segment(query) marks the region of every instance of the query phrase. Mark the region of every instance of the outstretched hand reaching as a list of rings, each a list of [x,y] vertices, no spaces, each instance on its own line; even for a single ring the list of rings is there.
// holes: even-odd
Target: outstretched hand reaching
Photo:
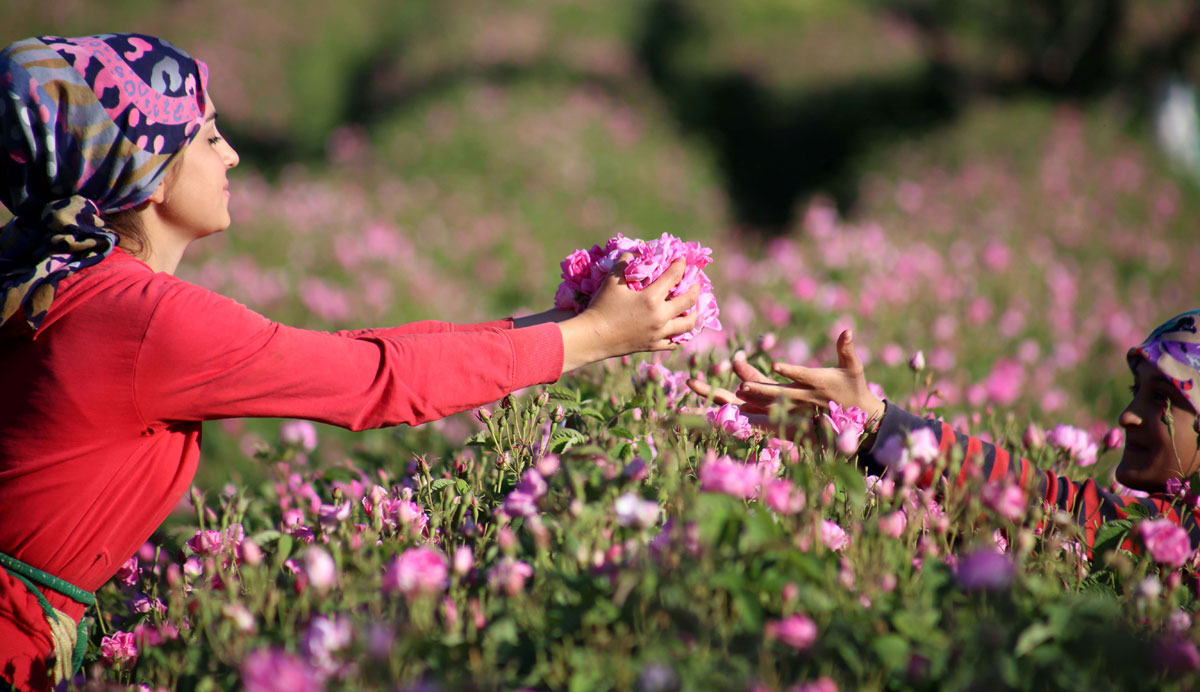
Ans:
[[[872,393],[868,387],[862,364],[854,351],[852,331],[844,330],[837,341],[838,363],[836,367],[822,368],[811,368],[776,362],[772,371],[791,380],[790,384],[779,383],[768,378],[748,363],[739,360],[734,363],[734,372],[743,380],[736,393],[693,379],[688,381],[689,387],[698,394],[721,404],[731,403],[738,405],[754,424],[765,422],[771,404],[783,403],[792,411],[810,414],[817,410],[828,408],[831,401],[843,407],[857,407],[865,412],[869,419],[881,419],[885,410],[885,403]]]

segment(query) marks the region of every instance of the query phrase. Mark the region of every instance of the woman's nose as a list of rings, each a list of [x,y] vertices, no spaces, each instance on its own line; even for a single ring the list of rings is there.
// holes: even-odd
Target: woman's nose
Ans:
[[[1132,411],[1128,406],[1120,415],[1118,421],[1123,428],[1136,427],[1142,423],[1142,418]]]

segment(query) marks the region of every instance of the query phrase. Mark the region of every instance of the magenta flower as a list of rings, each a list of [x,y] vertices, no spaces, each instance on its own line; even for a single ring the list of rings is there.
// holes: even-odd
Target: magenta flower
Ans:
[[[822,416],[830,425],[835,436],[849,432],[856,438],[861,436],[867,421],[866,413],[857,407],[852,406],[844,408],[835,402],[829,401],[829,413]]]
[[[751,499],[757,496],[759,485],[762,479],[761,472],[757,466],[742,464],[725,457],[707,460],[700,467],[699,476],[702,490],[722,493],[744,499]]]
[[[753,433],[753,429],[748,418],[742,414],[738,406],[734,404],[725,404],[718,408],[710,409],[707,414],[708,421],[714,426],[718,428],[740,440],[748,439]]]
[[[501,591],[510,596],[515,596],[524,590],[525,582],[533,573],[532,567],[525,562],[517,561],[510,557],[503,557],[490,572],[488,576],[488,583],[494,590]]]
[[[467,546],[463,545],[457,548],[454,555],[453,564],[453,569],[456,574],[463,575],[470,571],[473,565],[474,555],[473,550]]]
[[[1160,668],[1173,673],[1187,673],[1200,670],[1200,653],[1193,642],[1186,638],[1178,637],[1173,637],[1160,641],[1156,646],[1154,652],[1154,660]]]
[[[1123,447],[1124,443],[1124,431],[1120,428],[1112,428],[1108,430],[1103,439],[1104,448],[1107,450],[1117,449]]]
[[[240,664],[240,673],[247,692],[321,692],[324,688],[315,670],[296,657],[282,650],[276,649],[259,649],[249,654]]]
[[[796,514],[804,508],[806,500],[804,492],[796,487],[791,481],[783,479],[775,479],[767,482],[763,493],[763,499],[770,508],[782,514]]]
[[[806,649],[814,643],[818,634],[818,629],[816,623],[806,616],[795,614],[779,620],[768,621],[765,627],[764,636],[768,639],[776,639],[795,649],[800,650]]]
[[[113,577],[119,582],[127,586],[135,586],[139,578],[139,561],[136,555],[127,560]]]
[[[719,312],[710,281],[702,270],[710,261],[711,250],[693,242],[686,242],[665,233],[658,239],[649,241],[627,238],[619,234],[607,242],[605,247],[593,246],[590,251],[574,250],[561,264],[563,281],[556,292],[555,307],[581,312],[586,308],[621,254],[628,252],[634,256],[626,263],[624,274],[625,282],[634,290],[641,290],[659,278],[673,262],[682,259],[685,263],[685,273],[679,283],[669,291],[668,296],[674,297],[686,292],[694,285],[700,285],[701,291],[697,306],[691,310],[699,312],[696,329],[672,338],[677,344],[689,341],[705,329],[720,330]]]
[[[1167,519],[1144,520],[1137,525],[1137,531],[1152,558],[1157,562],[1173,567],[1180,567],[1192,553],[1192,548],[1188,534],[1186,530]]]
[[[102,638],[100,649],[102,659],[109,664],[119,667],[135,663],[138,657],[138,650],[135,639],[134,634],[130,632],[117,631],[111,635]]]
[[[385,593],[403,593],[409,600],[422,596],[430,596],[439,594],[449,585],[448,575],[449,567],[446,559],[440,552],[426,547],[417,547],[406,550],[389,564],[383,576],[383,589]]]
[[[1023,517],[1026,509],[1026,503],[1025,494],[1019,486],[1009,483],[996,483],[987,483],[981,491],[981,498],[984,505],[1001,517],[1010,521],[1016,521]]]

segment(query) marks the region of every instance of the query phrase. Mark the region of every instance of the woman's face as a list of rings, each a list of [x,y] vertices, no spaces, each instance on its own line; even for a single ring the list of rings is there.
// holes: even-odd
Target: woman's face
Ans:
[[[1163,490],[1168,478],[1186,478],[1196,471],[1200,457],[1197,453],[1198,436],[1195,427],[1197,416],[1191,405],[1160,371],[1148,361],[1141,360],[1134,370],[1133,398],[1120,416],[1119,421],[1126,433],[1124,453],[1116,471],[1117,481],[1128,487],[1153,492]],[[1163,419],[1169,410],[1171,421],[1169,426]]]
[[[197,135],[182,153],[182,158],[170,183],[166,187],[159,209],[160,217],[189,240],[202,237],[225,230],[231,223],[228,208],[230,195],[228,187],[227,171],[239,164],[239,158],[236,152],[217,130],[215,107],[209,97],[206,109],[206,121]]]

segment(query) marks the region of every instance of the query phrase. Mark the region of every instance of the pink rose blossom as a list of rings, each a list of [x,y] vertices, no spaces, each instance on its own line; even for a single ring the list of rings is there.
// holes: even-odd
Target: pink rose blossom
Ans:
[[[761,472],[757,466],[742,464],[725,457],[707,460],[700,467],[699,476],[702,490],[727,494],[738,498],[751,499],[757,496],[759,483],[762,481]]]
[[[326,551],[319,547],[312,547],[306,552],[300,565],[300,573],[309,585],[319,591],[327,590],[338,581],[337,568],[332,556]]]
[[[614,510],[618,523],[622,526],[641,528],[647,528],[656,524],[661,513],[658,503],[648,500],[643,500],[635,492],[627,492],[619,497],[614,504]]]
[[[383,576],[383,589],[385,593],[401,593],[408,599],[439,594],[448,586],[448,565],[444,556],[438,551],[424,547],[417,547],[406,550],[389,564]]]
[[[677,344],[690,341],[705,329],[721,330],[719,314],[711,282],[702,270],[710,261],[711,249],[705,248],[694,242],[686,242],[665,233],[658,239],[649,241],[627,238],[619,234],[608,241],[604,247],[594,246],[589,250],[578,249],[569,254],[561,264],[563,281],[556,292],[555,307],[582,312],[599,289],[605,277],[615,265],[620,255],[627,252],[633,254],[624,267],[624,280],[634,290],[641,290],[655,281],[676,261],[682,259],[685,263],[685,272],[679,283],[668,292],[668,297],[677,297],[699,284],[701,291],[697,304],[689,313],[699,311],[695,329],[672,338]]]
[[[898,539],[904,532],[907,525],[907,515],[901,510],[896,510],[880,518],[878,522],[880,529],[884,534]]]
[[[859,408],[853,406],[844,408],[835,402],[829,401],[829,413],[822,416],[830,425],[834,434],[839,435],[845,432],[852,433],[855,438],[861,437],[867,421],[866,413]]]
[[[707,414],[708,420],[713,426],[718,428],[740,440],[747,440],[753,433],[753,429],[748,418],[742,414],[737,404],[725,404],[718,408],[710,409]]]
[[[349,648],[353,639],[353,629],[348,618],[342,617],[331,619],[324,616],[315,616],[304,633],[300,643],[300,650],[309,664],[313,667],[320,676],[335,675],[344,668],[336,659],[336,654]]]
[[[1010,521],[1017,521],[1024,516],[1026,508],[1026,500],[1024,492],[1019,486],[1009,483],[994,482],[986,484],[981,492],[981,498],[984,505],[1001,517]]]
[[[303,420],[292,420],[282,424],[280,428],[280,438],[283,443],[297,448],[306,453],[311,452],[315,449],[318,443],[318,435],[315,427],[311,422]]]
[[[247,692],[320,692],[324,687],[314,669],[291,654],[279,649],[259,649],[249,654],[241,663],[240,670],[242,680]]]
[[[453,562],[453,569],[456,574],[463,575],[470,571],[473,565],[474,553],[472,549],[464,545],[458,547],[455,552]]]
[[[936,460],[940,453],[940,446],[935,433],[929,428],[920,428],[911,432],[908,436],[907,444],[909,453],[912,459],[923,464],[928,464]]]
[[[1174,567],[1179,567],[1185,562],[1192,552],[1192,547],[1186,530],[1167,519],[1144,520],[1137,525],[1137,531],[1151,556],[1154,560],[1162,564]]]
[[[767,639],[776,639],[793,648],[799,650],[808,649],[815,641],[818,634],[818,629],[815,622],[806,616],[795,614],[779,620],[772,620],[767,622],[764,634]]]
[[[846,547],[849,543],[849,538],[843,528],[835,522],[828,520],[823,520],[821,530],[821,538],[822,542],[827,549],[835,551],[840,551]]]
[[[102,638],[100,648],[101,657],[106,663],[116,666],[132,665],[138,658],[138,651],[134,635],[130,632],[117,631],[111,635]]]
[[[1096,463],[1098,451],[1098,446],[1090,437],[1087,432],[1069,425],[1059,424],[1046,436],[1046,442],[1067,453],[1068,458],[1080,466],[1089,466]]]
[[[787,692],[839,692],[839,688],[834,680],[827,676],[823,676],[813,681],[807,682],[788,688]]]
[[[525,562],[517,561],[510,557],[505,557],[489,572],[488,583],[493,589],[503,592],[510,596],[515,596],[524,590],[525,582],[533,573],[532,567]]]
[[[768,481],[763,494],[766,503],[770,508],[782,514],[796,514],[804,508],[806,499],[804,492],[794,486],[791,481],[780,479]]]

